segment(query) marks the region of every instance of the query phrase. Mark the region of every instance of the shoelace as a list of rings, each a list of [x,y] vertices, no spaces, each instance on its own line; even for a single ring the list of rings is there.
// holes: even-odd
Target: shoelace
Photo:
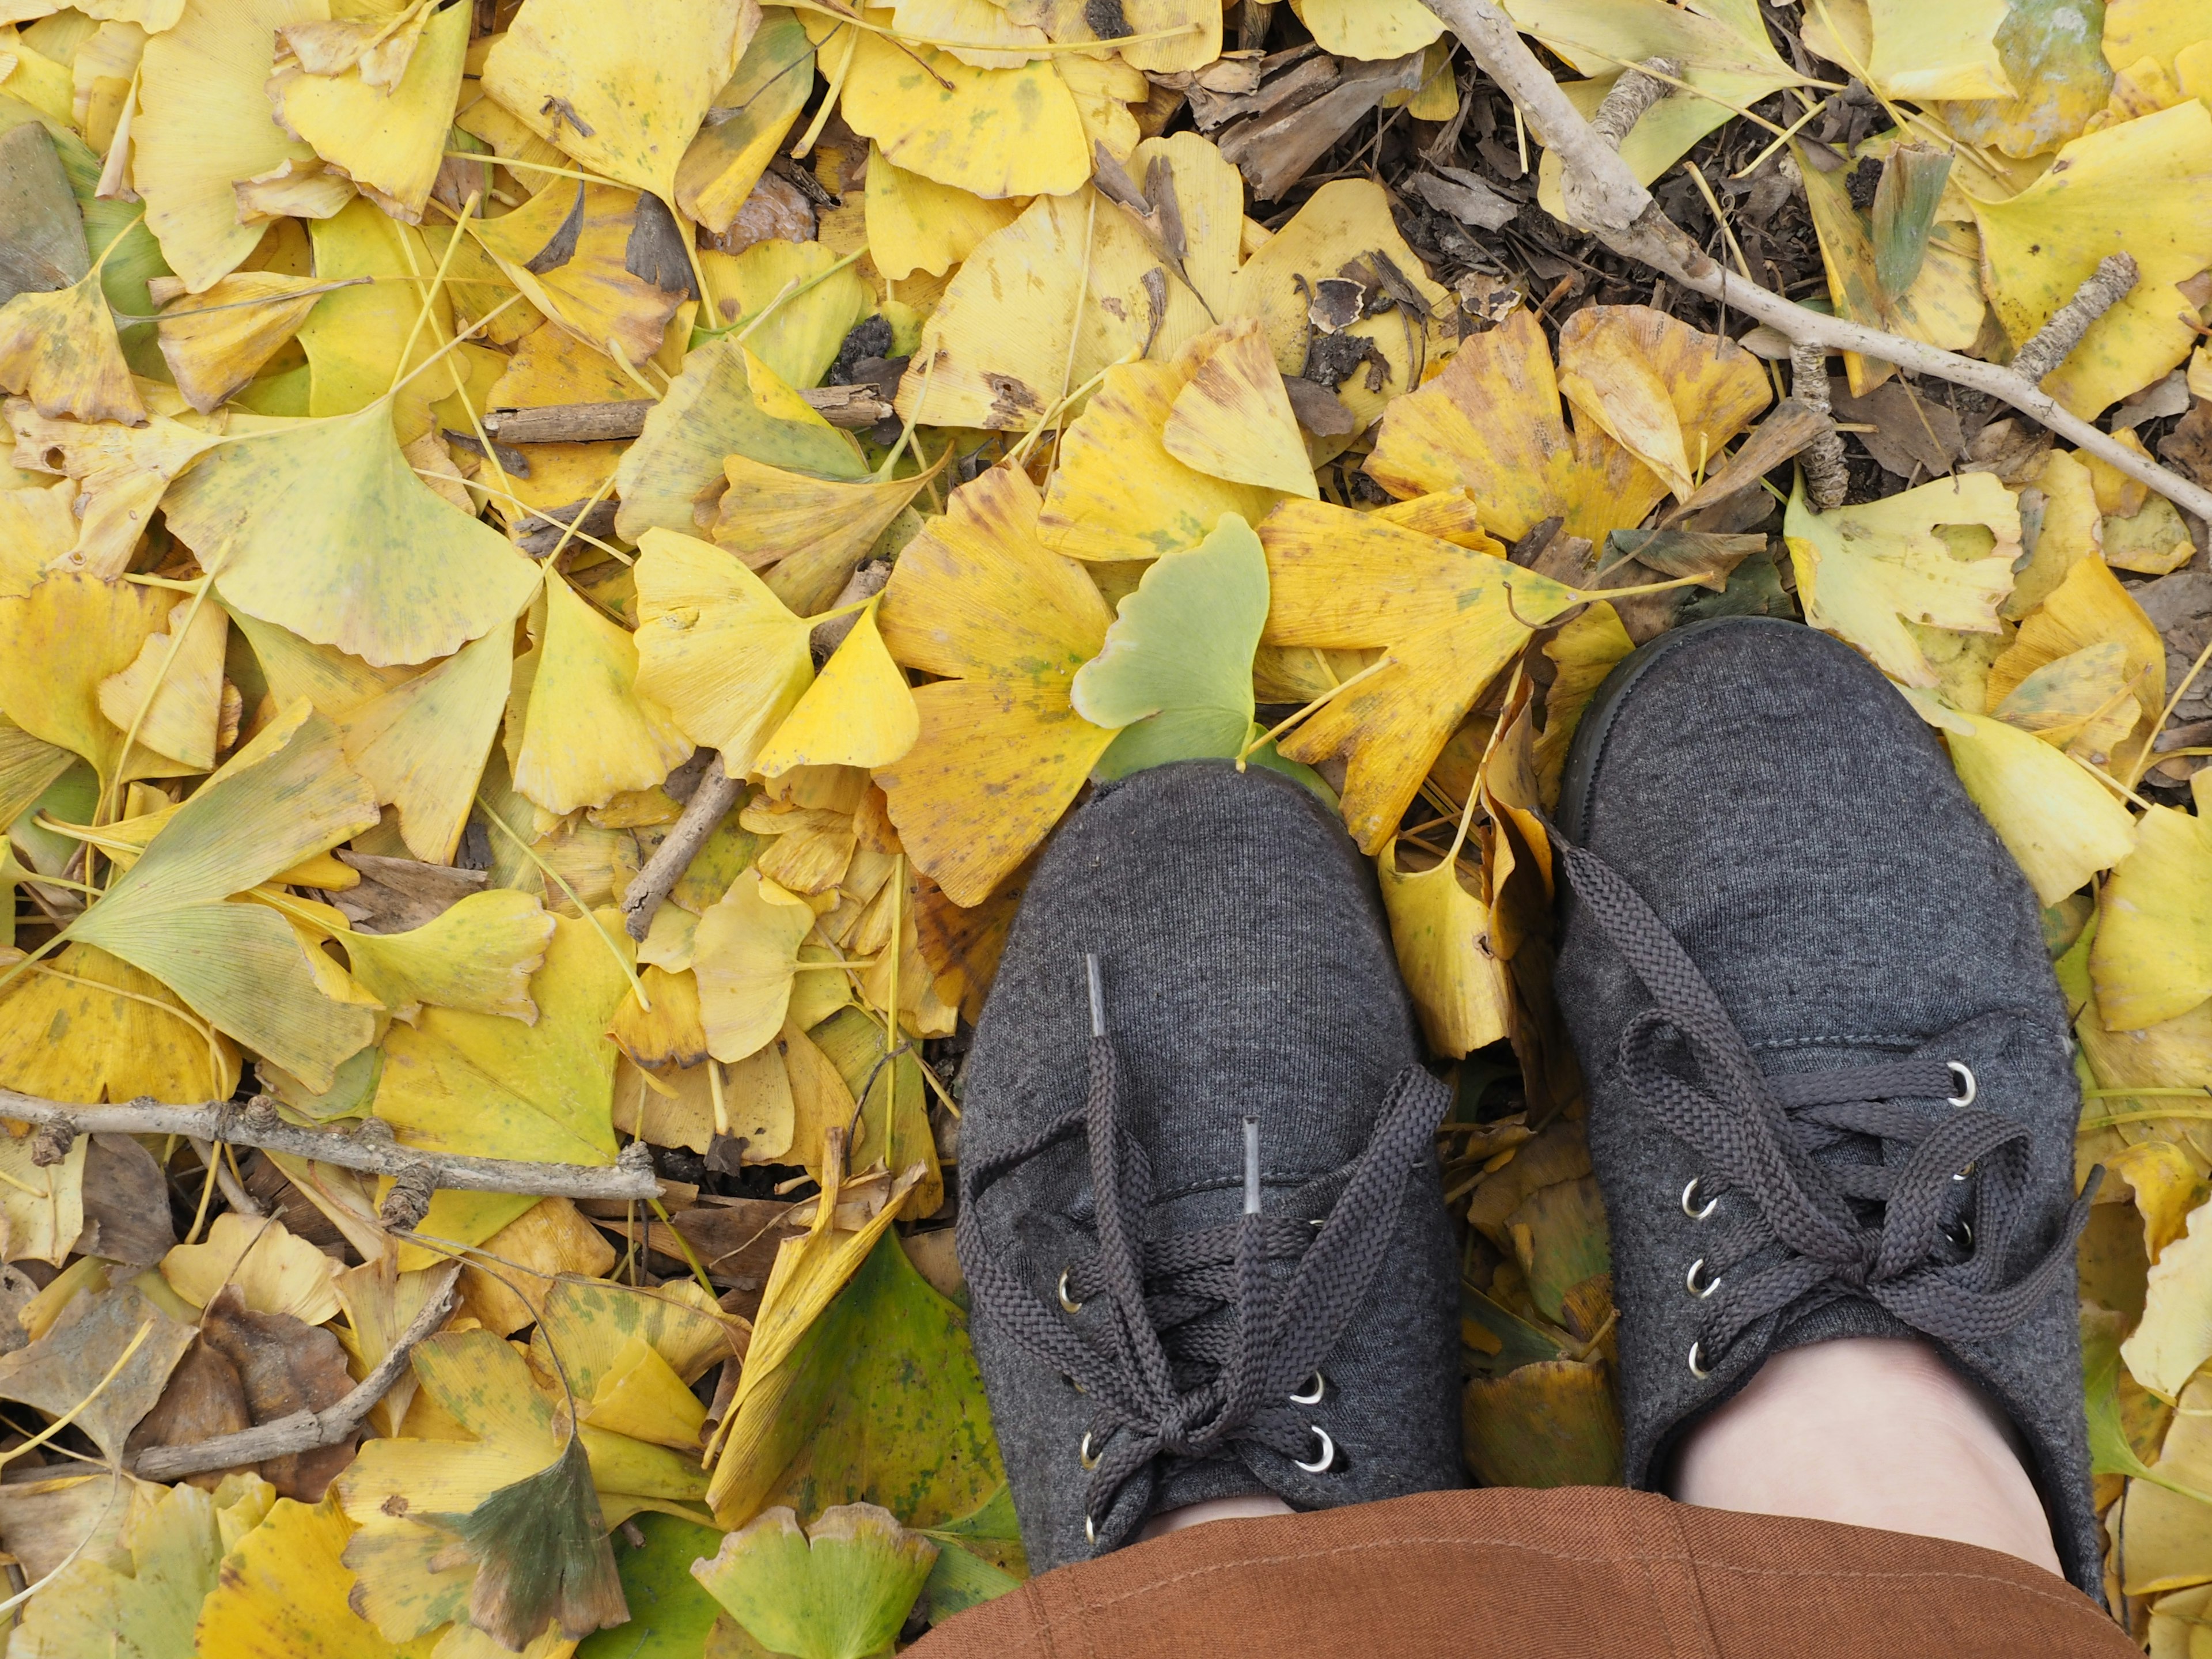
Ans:
[[[974,1304],[981,1316],[1091,1397],[1096,1413],[1077,1453],[1088,1471],[1086,1534],[1102,1552],[1127,1540],[1149,1513],[1160,1460],[1219,1456],[1238,1441],[1261,1446],[1317,1473],[1337,1464],[1336,1447],[1299,1407],[1317,1399],[1320,1367],[1358,1310],[1387,1251],[1407,1176],[1426,1155],[1450,1093],[1416,1065],[1393,1079],[1372,1135],[1322,1224],[1261,1214],[1256,1120],[1245,1119],[1244,1206],[1237,1223],[1156,1237],[1146,1235],[1152,1184],[1149,1159],[1121,1126],[1119,1067],[1104,1023],[1095,958],[1089,958],[1092,1017],[1087,1100],[1020,1144],[969,1167],[958,1243]],[[1058,1278],[1058,1308],[1040,1298],[983,1229],[980,1200],[991,1186],[1022,1164],[1079,1133],[1088,1139],[1097,1250],[1094,1257],[1068,1266]],[[1269,1261],[1296,1260],[1285,1283],[1270,1276]],[[1073,1315],[1087,1306],[1099,1316],[1077,1323]]]
[[[1656,1005],[1628,1023],[1615,1054],[1624,1080],[1666,1128],[1698,1152],[1707,1170],[1685,1188],[1680,1204],[1693,1220],[1709,1217],[1723,1194],[1747,1200],[1729,1248],[1691,1264],[1685,1287],[1708,1304],[1687,1364],[1701,1377],[1733,1343],[1763,1322],[1797,1318],[1845,1295],[1868,1296],[1909,1327],[1946,1343],[1988,1341],[2019,1324],[2069,1271],[2102,1170],[2093,1170],[2054,1242],[2033,1262],[2015,1266],[2016,1231],[2029,1215],[2031,1133],[2027,1124],[1972,1104],[1977,1087],[1971,1069],[1954,1060],[1919,1057],[1767,1077],[1692,960],[1638,892],[1607,862],[1552,832],[1576,896],[1644,984]],[[1879,1162],[1820,1156],[1857,1137],[1880,1143]],[[1777,1243],[1782,1253],[1754,1270],[1743,1266]]]

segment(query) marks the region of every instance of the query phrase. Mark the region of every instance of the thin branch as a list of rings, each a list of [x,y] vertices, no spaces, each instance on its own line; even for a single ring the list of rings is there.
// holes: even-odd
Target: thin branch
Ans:
[[[1492,0],[1424,0],[1448,24],[1561,161],[1563,197],[1569,222],[1594,234],[1612,251],[1653,268],[1684,287],[1773,327],[1794,343],[1856,354],[1981,392],[2003,402],[2201,519],[2212,522],[2212,492],[2167,470],[2063,409],[2038,386],[2009,368],[1959,356],[1908,338],[1801,307],[1724,270],[1661,212],[1617,152],[1607,147],[1520,38],[1513,24]]]
[[[167,1483],[191,1474],[246,1465],[338,1443],[350,1436],[410,1360],[413,1346],[442,1326],[455,1304],[459,1267],[453,1267],[391,1348],[363,1379],[337,1401],[319,1412],[302,1410],[253,1427],[190,1444],[150,1448],[136,1458],[131,1472],[141,1480]]]
[[[726,777],[719,754],[708,764],[675,825],[625,890],[621,905],[627,915],[626,930],[633,939],[643,941],[659,908],[693,859],[744,791],[744,780]]]
[[[1841,437],[1831,428],[1808,443],[1800,458],[1808,495],[1816,508],[1826,513],[1843,505],[1848,491],[1848,473]],[[1793,343],[1791,352],[1791,397],[1820,415],[1832,417],[1832,403],[1826,364],[1826,353],[1816,344]]]
[[[659,1196],[660,1188],[642,1142],[627,1148],[611,1167],[477,1158],[401,1146],[378,1119],[351,1133],[289,1126],[259,1100],[242,1109],[226,1102],[198,1105],[166,1105],[145,1097],[118,1105],[93,1106],[58,1103],[0,1088],[0,1117],[63,1128],[70,1136],[105,1133],[174,1135],[219,1144],[246,1146],[370,1173],[398,1176],[420,1166],[429,1169],[439,1188],[571,1198],[641,1199]]]

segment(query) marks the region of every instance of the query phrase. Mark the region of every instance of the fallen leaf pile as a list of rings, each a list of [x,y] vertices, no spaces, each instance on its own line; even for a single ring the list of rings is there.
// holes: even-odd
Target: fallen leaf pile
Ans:
[[[0,1154],[0,1607],[14,1656],[867,1656],[1015,1585],[1025,1571],[950,1248],[963,1053],[1037,852],[1094,784],[1194,756],[1278,769],[1333,805],[1375,869],[1432,1060],[1459,1100],[1442,1132],[1449,1200],[1462,1224],[1466,1458],[1480,1480],[1540,1486],[1620,1479],[1607,1236],[1550,976],[1554,872],[1543,821],[1586,699],[1636,643],[1704,616],[1792,616],[1856,647],[1921,710],[2036,890],[2080,1040],[2081,1160],[2111,1170],[2081,1248],[2087,1389],[2115,1603],[2155,1652],[2185,1653],[2212,1608],[2212,680],[2206,531],[2126,471],[1977,397],[1854,355],[1825,388],[1784,381],[1789,342],[1626,267],[1566,227],[1558,157],[1415,0],[909,0],[849,10],[842,0],[21,0],[0,27],[0,382],[15,445],[0,475],[0,1107],[88,1106],[79,1134],[11,1120]],[[1732,268],[1891,334],[2004,362],[2119,251],[2138,277],[2042,383],[2065,408],[2200,483],[2212,476],[2212,14],[2187,0],[1510,1],[1588,115],[1633,63],[1673,66],[1620,152]],[[1809,493],[1792,457],[1844,434],[1849,498]],[[217,1139],[146,1127],[160,1103],[222,1108]],[[651,1175],[653,1199],[543,1194]]]

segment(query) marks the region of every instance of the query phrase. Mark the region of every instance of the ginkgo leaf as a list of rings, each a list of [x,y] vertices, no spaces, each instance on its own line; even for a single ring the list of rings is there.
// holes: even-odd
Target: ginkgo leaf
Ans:
[[[906,678],[883,644],[872,603],[861,612],[849,633],[756,757],[752,767],[764,776],[775,777],[799,766],[845,765],[872,769],[894,764],[912,747],[919,733],[919,718]]]
[[[797,971],[799,945],[813,927],[813,912],[801,901],[770,896],[757,870],[748,870],[735,878],[724,897],[700,916],[694,965],[701,1013],[713,1058],[726,1063],[744,1060],[771,1042],[783,1024]]]
[[[303,63],[294,52],[278,54],[269,92],[281,125],[340,170],[384,210],[410,223],[419,221],[442,160],[471,34],[470,23],[448,8],[426,13],[398,84],[378,84],[369,80],[376,64],[358,60],[335,72]]]
[[[1065,195],[1079,188],[1091,174],[1091,153],[1073,94],[1050,60],[1005,69],[976,68],[933,47],[912,46],[872,32],[858,32],[844,79],[840,111],[855,132],[876,141],[883,154],[906,170],[984,198]]]
[[[539,1014],[534,1025],[496,1014],[426,1006],[412,1025],[395,1025],[390,1031],[374,1110],[408,1144],[480,1156],[604,1164],[612,1163],[617,1149],[610,1118],[615,1050],[603,1040],[608,1022],[629,988],[623,967],[589,921],[556,915],[542,966],[529,982]],[[629,945],[618,920],[610,931],[621,949]]]
[[[468,1512],[445,1514],[422,1511],[427,1522],[452,1535],[478,1569],[470,1598],[469,1620],[504,1647],[517,1650],[550,1622],[569,1640],[627,1621],[629,1614],[614,1565],[588,1461],[580,1441],[572,1437],[548,1468],[489,1494]]]
[[[788,9],[769,6],[728,82],[715,95],[706,121],[686,150],[677,171],[675,206],[716,235],[726,234],[806,103],[813,82],[810,64],[815,51],[804,27]]]
[[[236,1046],[206,1025],[155,978],[91,945],[71,945],[0,990],[0,1086],[48,1099],[95,1104],[141,1098],[187,1105],[228,1098],[236,1085],[240,1059]],[[50,1040],[57,1030],[70,1035],[67,1042]]]
[[[1561,325],[1559,343],[1559,387],[1580,419],[1587,417],[1686,500],[1708,461],[1772,400],[1757,359],[1725,337],[1706,334],[1650,307],[1586,307]]]
[[[137,428],[114,422],[82,423],[40,416],[25,399],[10,399],[7,412],[21,452],[40,456],[42,464],[77,481],[82,493],[74,505],[78,527],[66,567],[83,574],[117,578],[125,572],[163,493],[183,468],[215,443],[216,436],[156,414]]]
[[[83,1178],[88,1137],[78,1137],[61,1162],[42,1166],[33,1158],[37,1147],[32,1134],[0,1133],[0,1175],[5,1178],[0,1188],[0,1256],[9,1261],[36,1259],[58,1269],[68,1261],[84,1227]]]
[[[165,306],[159,327],[160,349],[181,393],[194,410],[210,411],[249,382],[291,338],[314,307],[324,288],[312,278],[268,271],[250,271],[225,276],[198,295],[185,295]]]
[[[1394,849],[1385,849],[1376,867],[1396,958],[1429,1046],[1438,1054],[1459,1058],[1506,1036],[1510,1029],[1510,994],[1503,964],[1489,948],[1489,909],[1457,875],[1455,860],[1443,860],[1424,871],[1401,869]]]
[[[112,786],[124,768],[125,728],[112,722],[101,708],[100,687],[112,677],[131,670],[149,640],[165,624],[173,600],[155,589],[63,572],[51,573],[21,595],[0,596],[0,710],[15,726],[40,740],[71,751],[92,763],[106,786]],[[160,761],[137,747],[128,769],[137,776],[161,769]]]
[[[904,666],[945,677],[914,692],[921,732],[908,756],[878,775],[906,850],[956,903],[979,904],[1050,830],[1115,735],[1080,718],[1068,702],[1073,673],[1101,648],[1111,615],[1083,568],[1048,550],[1038,538],[1039,495],[1023,473],[997,466],[954,493],[947,509],[903,549],[878,616],[891,657]],[[980,789],[994,800],[994,811],[980,824],[969,806]]]
[[[1270,580],[1271,604],[1264,639],[1271,644],[1329,648],[1387,647],[1386,665],[1327,703],[1278,744],[1284,755],[1310,764],[1346,752],[1348,763],[1342,805],[1346,824],[1363,849],[1379,848],[1395,830],[1438,752],[1485,687],[1535,630],[1575,603],[1574,591],[1505,562],[1497,543],[1479,550],[1419,534],[1376,518],[1323,503],[1288,501],[1259,526]]]
[[[322,993],[299,936],[276,913],[260,905],[225,902],[377,822],[374,795],[344,763],[336,729],[303,702],[284,712],[246,744],[184,804],[131,866],[66,930],[71,939],[100,947],[161,980],[195,1012],[319,1091],[331,1087],[335,1066],[369,1041],[374,1025],[366,1010],[331,1001]],[[234,832],[241,823],[257,827],[250,836]]]
[[[690,741],[722,751],[726,773],[736,776],[751,770],[762,746],[799,701],[813,678],[807,621],[793,614],[734,555],[693,538],[653,527],[644,532],[635,570],[638,595],[637,684],[640,693],[669,709]]]
[[[274,1218],[229,1212],[214,1218],[206,1243],[176,1245],[163,1257],[161,1273],[171,1289],[196,1307],[206,1307],[225,1286],[237,1286],[248,1310],[258,1314],[288,1314],[314,1326],[335,1317],[340,1308],[331,1279],[338,1263]]]
[[[1393,59],[1425,47],[1438,38],[1444,26],[1439,16],[1416,0],[1301,0],[1297,10],[1322,49],[1334,55],[1371,61]]]
[[[534,0],[494,44],[483,64],[483,88],[533,131],[560,146],[584,168],[672,202],[678,165],[715,96],[731,78],[760,19],[758,8],[738,0],[651,0],[612,9],[587,0]]]
[[[2154,804],[2137,821],[2135,849],[2118,863],[2100,892],[2099,925],[2090,961],[2102,1021],[2110,1030],[2131,1030],[2178,1017],[2212,996],[2212,848],[2203,818]]]
[[[887,278],[902,282],[918,270],[940,276],[964,260],[984,239],[1013,222],[1020,209],[1005,199],[988,199],[895,165],[872,145],[865,190],[866,233],[871,260]]]
[[[2087,119],[2103,107],[2113,78],[2096,30],[2086,27],[2075,0],[2014,0],[1992,40],[2007,80],[2019,91],[2018,98],[1948,104],[1941,112],[1950,131],[1966,143],[1990,146],[2008,157],[2023,158],[2053,149],[2080,133]]]
[[[2209,1263],[2212,1263],[2212,1209],[2201,1205],[2191,1213],[2186,1235],[2171,1244],[2149,1267],[2142,1318],[2120,1350],[2130,1373],[2146,1387],[2168,1398],[2178,1396],[2212,1352],[2212,1321],[2207,1320],[2200,1287]]]
[[[2074,652],[2033,672],[1990,711],[2053,744],[2100,763],[2134,730],[2143,711],[2134,692],[2124,647],[2118,641],[2104,641]]]
[[[585,1406],[579,1419],[593,1426],[684,1450],[696,1450],[707,1409],[651,1345],[633,1335],[599,1390]]]
[[[76,1659],[76,1656],[101,1654],[145,1656],[147,1659],[184,1659],[192,1652],[191,1626],[204,1599],[216,1587],[223,1547],[214,1496],[191,1485],[181,1484],[160,1493],[127,1528],[127,1547],[107,1555],[88,1552],[72,1559],[24,1612],[24,1622],[11,1638],[11,1645],[40,1659]]]
[[[441,263],[420,229],[394,220],[367,200],[356,200],[307,227],[315,276],[330,288],[297,331],[296,340],[309,361],[307,414],[319,417],[362,411],[390,397],[390,423],[401,445],[414,443],[432,428],[431,401],[450,393],[471,348],[465,344],[434,367],[430,359],[445,349],[453,332],[452,290],[443,287],[426,290],[416,280]]]
[[[547,580],[543,635],[531,655],[526,706],[513,762],[514,788],[547,811],[558,813],[605,804],[623,791],[654,787],[694,747],[668,709],[637,689],[640,654],[630,634],[601,613],[557,576]]]
[[[351,931],[340,937],[354,977],[398,1018],[413,1019],[424,1004],[535,1023],[538,1010],[529,996],[529,981],[544,963],[555,922],[535,898],[511,889],[470,894],[420,927],[399,933],[380,934]]]
[[[767,465],[830,479],[856,481],[868,475],[854,442],[789,394],[789,388],[744,344],[724,337],[691,351],[662,399],[648,412],[642,432],[624,456],[617,473],[617,534],[641,545],[645,530],[655,526],[688,535],[700,528],[694,509],[701,496],[723,477],[726,458],[738,453]]]
[[[56,1417],[72,1413],[72,1422],[111,1459],[119,1458],[130,1431],[155,1403],[171,1371],[198,1334],[191,1324],[172,1318],[134,1286],[120,1285],[92,1294],[92,1304],[27,1346],[0,1357],[0,1398],[19,1401]],[[94,1389],[112,1370],[114,1375],[95,1395]]]
[[[728,487],[720,499],[711,532],[713,539],[757,570],[765,570],[768,588],[797,613],[809,617],[828,607],[858,564],[896,517],[951,459],[954,451],[949,443],[933,465],[905,477],[853,482],[819,478],[732,454],[723,463]]]
[[[401,836],[415,856],[437,865],[450,861],[465,827],[485,762],[506,709],[514,658],[511,630],[496,625],[441,663],[338,710],[347,760],[373,786],[380,800],[398,807]]]
[[[1099,655],[1077,671],[1070,697],[1076,712],[1095,726],[1116,729],[1117,736],[1097,767],[1106,779],[1181,758],[1237,757],[1252,733],[1255,705],[1250,662],[1268,614],[1267,563],[1258,538],[1242,519],[1225,514],[1212,534],[1194,550],[1166,555],[1149,567],[1137,591],[1123,599]]]
[[[921,1534],[906,1530],[890,1512],[872,1504],[830,1506],[805,1531],[790,1508],[771,1508],[724,1538],[718,1554],[693,1566],[697,1579],[755,1639],[773,1652],[808,1659],[866,1659],[890,1647],[938,1557],[938,1545]]]
[[[656,271],[653,231],[657,226],[676,234],[665,208],[636,191],[602,184],[555,179],[519,210],[494,219],[471,222],[469,229],[510,281],[554,323],[592,350],[618,355],[635,367],[659,351],[667,324],[689,292],[693,279],[686,264],[672,287],[639,273]],[[683,258],[680,238],[673,247],[679,265]]]
[[[878,311],[876,291],[824,243],[771,240],[757,242],[735,256],[702,251],[701,260],[723,319],[747,319],[738,331],[748,350],[787,387],[817,386],[831,367],[854,325]],[[750,371],[755,392],[768,412],[813,426],[820,423],[801,415],[795,393],[785,395]],[[838,477],[837,470],[766,454],[757,457]]]
[[[141,68],[139,104],[131,128],[133,185],[146,200],[146,218],[170,266],[197,295],[236,268],[262,239],[264,226],[240,223],[233,182],[261,175],[290,161],[307,161],[313,153],[273,123],[264,86],[273,68],[276,29],[328,16],[325,0],[213,0],[190,7],[174,25],[149,39]]]
[[[192,1634],[198,1652],[248,1659],[416,1659],[388,1643],[347,1603],[353,1580],[341,1557],[354,1528],[337,1507],[277,1498],[263,1522],[246,1534],[228,1553],[198,1612]]]
[[[1190,380],[1176,395],[1161,435],[1166,451],[1185,465],[1212,477],[1315,500],[1319,495],[1291,406],[1258,322],[1247,319],[1224,325],[1217,337],[1200,343]]]
[[[2212,112],[2194,98],[2179,106],[2073,140],[2042,176],[2008,200],[1971,203],[1981,231],[1984,277],[1996,315],[2016,345],[2024,342],[2065,303],[2106,254],[2124,247],[2137,263],[2138,280],[2130,292],[2094,321],[2069,356],[2041,384],[2069,410],[2087,417],[2160,377],[2186,358],[2197,337],[2176,314],[2186,303],[2175,287],[2212,260]]]
[[[1790,502],[1784,530],[1808,623],[1850,642],[1889,676],[1908,686],[1933,687],[1940,677],[1907,625],[1916,623],[1970,633],[1998,633],[1997,609],[2010,589],[2021,534],[2018,501],[1994,476],[1977,472],[1928,484],[1881,500],[1819,514],[1807,506],[1801,489]],[[1960,526],[1978,528],[1988,540],[1986,551],[1958,557],[1941,531]]]
[[[72,285],[52,291],[21,293],[0,308],[0,386],[27,397],[40,414],[52,418],[68,416],[87,422],[112,420],[136,426],[147,420],[147,410],[132,381],[96,266]]]
[[[1994,39],[2007,16],[2008,0],[1966,0],[1939,8],[1917,3],[1913,0],[1865,0],[1872,29],[1871,56],[1864,64],[1869,83],[1893,98],[1918,101],[2009,97],[2018,91],[2006,73]]]
[[[452,507],[416,477],[400,451],[386,408],[374,404],[356,414],[334,419],[281,422],[205,454],[162,500],[167,524],[213,574],[226,605],[377,665],[422,662],[444,656],[515,616],[538,582],[538,572],[496,532]]]
[[[213,769],[218,745],[224,653],[228,631],[228,618],[219,606],[185,599],[171,609],[167,631],[149,635],[131,665],[99,683],[98,699],[100,714],[120,732],[137,728],[137,741],[194,771]],[[184,637],[179,647],[173,635],[180,629]]]
[[[518,340],[505,368],[487,395],[489,407],[504,410],[556,405],[623,403],[637,398],[638,385],[601,350],[579,350],[574,336],[558,322],[541,322]],[[617,441],[504,444],[503,447],[522,456],[528,470],[526,477],[502,461],[497,470],[515,502],[526,508],[559,507],[609,493],[612,475],[628,445]]]
[[[1175,457],[1164,442],[1164,428],[1195,367],[1201,342],[1193,341],[1169,363],[1142,362],[1113,367],[1065,435],[1038,520],[1040,538],[1057,553],[1080,559],[1124,560],[1154,557],[1202,541],[1224,513],[1256,523],[1279,498],[1276,491],[1210,477]]]

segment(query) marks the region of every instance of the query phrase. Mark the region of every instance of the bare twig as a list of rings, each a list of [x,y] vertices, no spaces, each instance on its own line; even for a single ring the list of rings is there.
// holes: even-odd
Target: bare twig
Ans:
[[[1800,455],[1807,490],[1815,507],[1826,512],[1843,505],[1849,487],[1842,438],[1832,429],[1812,441]],[[1832,416],[1832,404],[1826,363],[1826,353],[1818,344],[1794,342],[1791,349],[1792,398],[1824,416]]]
[[[816,624],[810,633],[810,647],[817,659],[827,659],[842,643],[860,619],[860,607],[885,588],[892,568],[889,560],[871,560],[857,567],[830,605],[829,618]]]
[[[1960,356],[1898,335],[1807,309],[1727,271],[1662,213],[1617,153],[1604,143],[1539,63],[1493,0],[1424,0],[1459,36],[1478,64],[1508,95],[1561,161],[1563,198],[1569,222],[1592,233],[1613,252],[1651,267],[1685,287],[1776,329],[1793,342],[1863,356],[1984,392],[2011,406],[2202,519],[2212,521],[2212,493],[2122,445],[2011,369]]]
[[[131,1472],[142,1480],[167,1482],[203,1471],[259,1463],[275,1458],[336,1444],[349,1436],[408,1364],[415,1345],[441,1328],[453,1309],[459,1267],[453,1267],[389,1351],[359,1383],[337,1401],[319,1412],[302,1410],[253,1427],[190,1444],[150,1448],[136,1459]]]
[[[1592,115],[1589,125],[1601,139],[1616,150],[1643,114],[1670,93],[1669,79],[1680,76],[1682,64],[1666,58],[1652,58],[1623,70]]]
[[[2131,290],[2138,278],[2136,262],[2124,252],[2106,256],[2067,303],[2057,312],[2018,349],[2010,366],[2014,373],[2032,382],[2039,381],[2059,366],[2079,343],[2091,324]]]
[[[214,1143],[247,1146],[346,1168],[395,1176],[427,1166],[440,1188],[574,1198],[644,1199],[660,1195],[647,1151],[641,1142],[626,1148],[611,1167],[507,1160],[434,1152],[398,1144],[380,1121],[373,1120],[384,1133],[340,1133],[288,1126],[259,1101],[242,1109],[228,1102],[196,1105],[165,1105],[145,1097],[119,1105],[92,1106],[58,1103],[0,1088],[0,1117],[35,1124],[63,1126],[72,1135],[106,1133],[170,1134]]]
[[[246,1215],[258,1217],[265,1213],[260,1205],[246,1192],[219,1149],[204,1138],[193,1137],[190,1143],[204,1166],[212,1171],[219,1190],[233,1210]],[[76,1136],[60,1124],[49,1124],[42,1127],[41,1133],[51,1132],[66,1136],[72,1145]]]
[[[658,908],[695,856],[743,793],[744,780],[726,777],[719,754],[709,763],[677,823],[624,892],[622,904],[627,916],[626,931],[635,940],[644,940]]]

